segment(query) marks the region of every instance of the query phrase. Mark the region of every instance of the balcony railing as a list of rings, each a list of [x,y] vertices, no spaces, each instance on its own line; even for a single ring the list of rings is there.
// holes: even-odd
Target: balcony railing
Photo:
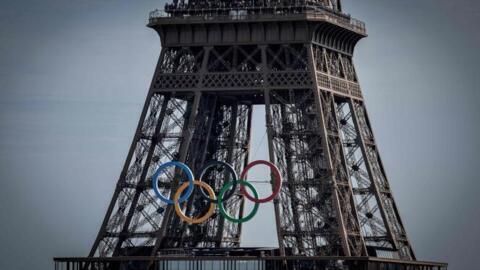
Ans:
[[[233,20],[231,21],[265,19],[288,18],[297,18],[303,16],[314,19],[323,19],[348,28],[361,33],[365,35],[366,31],[364,22],[352,18],[347,14],[339,13],[329,9],[316,6],[302,5],[304,6],[292,6],[273,8],[266,8],[262,7],[256,8],[251,7],[245,8],[226,8],[204,9],[170,10],[166,11],[162,10],[155,10],[149,13],[149,23],[153,24],[157,23],[166,18],[173,18],[181,20],[196,21],[211,21],[215,20],[222,21]]]
[[[221,257],[193,257],[172,256],[168,257],[124,257],[102,258],[54,258],[54,264],[55,270],[124,270],[136,269],[161,270],[203,270],[207,269],[216,270],[308,270],[368,270],[372,269],[379,270],[447,270],[447,264],[441,263],[410,261],[405,261],[386,259],[367,257],[242,257],[231,257],[227,256]]]

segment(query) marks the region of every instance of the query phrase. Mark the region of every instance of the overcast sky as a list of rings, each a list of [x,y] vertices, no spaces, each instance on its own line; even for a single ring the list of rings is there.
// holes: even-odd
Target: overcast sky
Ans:
[[[164,2],[156,0],[79,0],[1,0],[0,5],[0,269],[52,269],[52,256],[86,256],[93,242],[105,212],[127,153],[160,50],[159,40],[154,31],[145,27],[148,11],[163,7]],[[408,0],[401,1],[349,0],[344,3],[345,10],[367,23],[369,37],[359,43],[354,58],[379,146],[397,203],[413,245],[419,259],[447,261],[453,270],[472,269],[478,253],[480,220],[479,178],[480,126],[479,91],[480,3],[474,0]],[[262,206],[260,214],[246,226],[242,239],[245,246],[276,246],[272,208]],[[253,145],[260,145],[256,158],[266,158],[265,144],[260,142],[265,129],[263,120],[255,120]]]

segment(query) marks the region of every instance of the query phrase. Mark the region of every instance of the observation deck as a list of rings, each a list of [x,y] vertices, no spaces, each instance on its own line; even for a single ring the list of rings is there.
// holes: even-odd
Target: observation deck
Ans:
[[[148,26],[153,28],[160,25],[200,24],[211,23],[252,22],[307,21],[314,21],[330,23],[351,31],[361,36],[366,36],[366,30],[365,23],[359,20],[352,18],[350,15],[324,7],[316,5],[301,5],[299,6],[256,7],[232,7],[228,8],[182,9],[168,8],[164,10],[155,10],[150,13],[149,18]]]
[[[223,270],[245,269],[252,270],[262,270],[315,269],[322,270],[326,269],[349,270],[355,269],[362,270],[372,269],[381,270],[448,270],[448,265],[444,263],[409,261],[404,261],[370,257],[281,257],[277,256],[271,257],[233,256],[163,256],[159,257],[124,257],[102,258],[54,258],[54,269],[59,270],[82,269],[88,270],[107,269],[140,269],[173,270],[187,269],[194,270],[212,269]]]

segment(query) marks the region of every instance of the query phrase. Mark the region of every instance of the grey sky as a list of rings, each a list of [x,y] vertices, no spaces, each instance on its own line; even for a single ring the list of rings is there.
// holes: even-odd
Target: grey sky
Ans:
[[[1,0],[0,5],[0,256],[0,269],[52,269],[51,257],[56,256],[86,256],[98,230],[128,150],[160,49],[158,36],[145,26],[148,11],[163,7],[164,2],[156,0],[129,1]],[[420,259],[449,261],[453,270],[472,269],[480,241],[479,180],[480,125],[479,90],[480,4],[473,0],[413,0],[403,1],[347,0],[344,5],[347,12],[367,23],[369,37],[361,41],[356,52],[355,61],[378,143],[396,199],[417,255]],[[276,245],[271,208],[262,206],[260,215],[247,225],[243,237],[245,245]],[[264,132],[263,120],[259,120],[255,125],[253,146],[258,144]],[[266,150],[262,144],[256,158],[266,158]]]

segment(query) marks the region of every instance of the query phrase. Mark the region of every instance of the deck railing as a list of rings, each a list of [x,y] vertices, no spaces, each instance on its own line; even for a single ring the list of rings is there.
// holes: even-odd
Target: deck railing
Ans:
[[[159,270],[264,270],[376,270],[447,270],[447,264],[441,263],[410,261],[405,261],[368,257],[242,257],[231,257],[227,256],[219,257],[191,257],[175,256],[165,257],[124,257],[102,258],[54,258],[54,270],[134,270],[138,269]]]
[[[304,15],[310,18],[323,18],[327,20],[352,29],[359,32],[364,33],[366,32],[365,23],[349,16],[351,15],[334,12],[330,10],[316,6],[311,6],[305,5],[303,6],[289,6],[273,8],[256,7],[238,8],[225,8],[203,9],[193,9],[171,10],[166,11],[162,10],[155,10],[149,13],[149,23],[155,23],[165,18],[171,18],[187,20],[201,20],[205,21],[218,20],[239,20],[272,19],[280,17],[296,17]]]

